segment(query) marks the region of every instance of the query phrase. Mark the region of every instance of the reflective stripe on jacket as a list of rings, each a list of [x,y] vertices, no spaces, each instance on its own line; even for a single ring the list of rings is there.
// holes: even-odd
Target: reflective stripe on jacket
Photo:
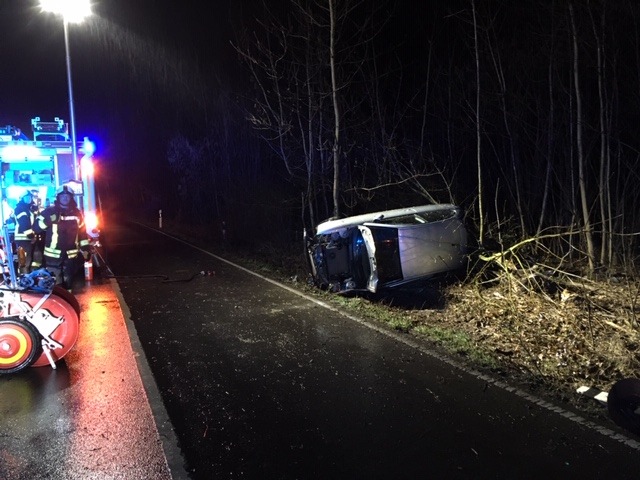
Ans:
[[[38,216],[34,229],[37,233],[45,232],[44,253],[45,257],[60,259],[65,254],[67,258],[76,258],[79,252],[79,248],[89,244],[82,213],[77,207],[71,207],[64,209],[56,204],[46,209]]]
[[[21,201],[19,201],[15,209],[14,214],[16,221],[14,236],[15,241],[31,241],[28,237],[29,234],[34,234],[33,226],[36,217],[31,209],[31,205],[25,203]]]

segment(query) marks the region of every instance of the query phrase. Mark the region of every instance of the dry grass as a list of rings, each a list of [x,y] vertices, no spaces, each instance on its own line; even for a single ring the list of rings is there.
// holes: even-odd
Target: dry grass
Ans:
[[[494,358],[501,369],[525,373],[534,376],[558,389],[573,392],[580,386],[585,385],[607,390],[617,381],[626,377],[635,377],[640,369],[640,356],[636,314],[634,306],[634,292],[639,288],[603,282],[590,293],[577,293],[564,290],[554,299],[537,293],[512,291],[501,285],[482,290],[473,285],[461,284],[447,288],[447,303],[444,309],[436,311],[419,311],[410,313],[414,321],[466,333],[476,348],[481,349]]]

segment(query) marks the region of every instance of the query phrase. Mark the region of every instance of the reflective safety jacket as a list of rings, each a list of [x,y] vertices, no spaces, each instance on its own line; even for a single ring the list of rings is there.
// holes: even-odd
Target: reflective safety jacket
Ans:
[[[44,250],[44,256],[57,259],[63,258],[77,258],[80,248],[89,246],[89,240],[86,231],[82,212],[74,205],[70,205],[65,209],[56,201],[53,206],[47,208],[40,213],[37,218],[34,227],[35,233],[45,233]]]
[[[15,242],[26,241],[30,242],[32,240],[27,236],[34,233],[33,227],[36,216],[32,209],[32,205],[25,203],[21,200],[20,200],[15,207],[14,214],[16,221],[14,236]]]

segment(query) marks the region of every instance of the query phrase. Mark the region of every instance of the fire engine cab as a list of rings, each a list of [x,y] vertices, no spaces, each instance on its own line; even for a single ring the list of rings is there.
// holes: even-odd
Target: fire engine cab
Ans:
[[[9,225],[12,213],[21,197],[27,192],[37,192],[37,200],[41,208],[52,205],[60,188],[65,187],[73,192],[79,208],[83,211],[87,232],[95,247],[99,246],[99,230],[94,179],[93,157],[94,146],[87,138],[75,145],[68,135],[68,125],[58,117],[51,122],[44,122],[38,116],[31,121],[33,139],[27,138],[18,128],[11,126],[0,127],[0,224],[2,228],[0,249],[0,375],[14,373],[30,366],[50,366],[56,369],[56,362],[65,356],[75,344],[78,337],[80,308],[77,299],[60,285],[56,285],[56,278],[44,268],[17,274]]]
[[[68,131],[68,124],[56,117],[53,121],[41,121],[40,117],[36,117],[31,120],[33,139],[29,139],[16,127],[9,125],[0,128],[0,160],[1,174],[2,216],[3,223],[7,221],[20,198],[28,191],[37,191],[39,207],[45,208],[54,202],[57,191],[63,186],[74,192],[76,202],[83,213],[88,235],[93,240],[97,241],[99,236],[99,228],[95,189],[93,157],[94,145],[87,137],[77,144],[75,152]],[[74,152],[79,159],[74,163]]]

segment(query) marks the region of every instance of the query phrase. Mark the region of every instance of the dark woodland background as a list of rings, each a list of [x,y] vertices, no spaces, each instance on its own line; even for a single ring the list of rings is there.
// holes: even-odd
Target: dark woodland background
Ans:
[[[590,271],[633,268],[637,251],[640,142],[638,116],[640,104],[640,3],[632,0],[412,1],[302,0],[255,2],[222,2],[215,20],[189,0],[161,10],[153,31],[135,32],[147,0],[119,9],[120,19],[107,21],[100,16],[76,34],[74,65],[85,65],[92,73],[92,85],[78,79],[78,122],[92,126],[92,112],[100,111],[98,131],[105,133],[101,193],[104,201],[153,220],[161,209],[165,218],[200,227],[213,241],[220,238],[224,222],[228,240],[249,247],[263,243],[300,244],[303,232],[329,217],[428,203],[453,203],[462,206],[474,248],[508,248],[525,240],[534,254],[552,257],[559,263],[579,262]],[[176,28],[179,19],[189,28]]]

